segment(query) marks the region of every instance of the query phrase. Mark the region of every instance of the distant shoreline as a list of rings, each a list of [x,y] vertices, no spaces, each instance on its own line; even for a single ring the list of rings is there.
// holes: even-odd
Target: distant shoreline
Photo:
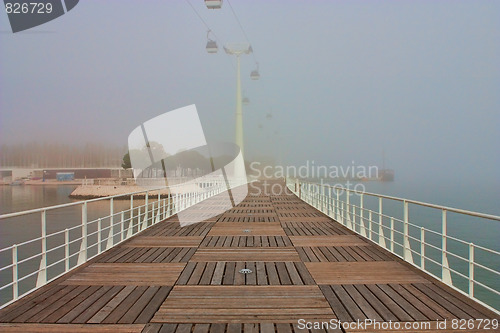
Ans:
[[[138,186],[124,185],[79,185],[69,196],[70,198],[75,199],[82,199],[84,200],[89,199],[102,198],[112,196],[120,196],[116,199],[126,199],[130,197],[130,193],[142,191],[146,191],[148,190]],[[157,197],[159,193],[161,198],[165,198],[170,195],[170,191],[168,189],[164,189],[159,191],[157,190],[149,191],[149,197]],[[134,198],[145,198],[146,194],[144,193],[138,193],[134,194]]]

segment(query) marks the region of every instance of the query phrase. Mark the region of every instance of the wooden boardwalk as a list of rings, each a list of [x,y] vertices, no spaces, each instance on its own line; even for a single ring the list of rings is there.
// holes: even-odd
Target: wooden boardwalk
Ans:
[[[496,314],[407,264],[383,249],[365,240],[289,193],[276,196],[261,194],[262,184],[253,184],[245,200],[234,208],[206,221],[181,228],[175,216],[152,227],[0,311],[0,332],[284,332],[303,332],[297,321],[323,322],[335,319],[345,322],[369,319],[388,322],[432,322],[456,319],[475,319],[498,318]],[[360,332],[364,330],[352,329],[319,329],[312,332]],[[243,269],[252,270],[248,275],[239,272]],[[424,332],[446,332],[431,329]]]

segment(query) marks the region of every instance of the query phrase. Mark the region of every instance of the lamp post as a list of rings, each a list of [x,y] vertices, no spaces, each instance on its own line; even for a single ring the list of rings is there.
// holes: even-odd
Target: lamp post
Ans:
[[[242,156],[244,157],[244,147],[243,128],[242,107],[241,86],[240,63],[240,56],[243,54],[248,54],[252,52],[251,44],[245,43],[237,43],[233,44],[228,44],[224,46],[224,49],[227,54],[234,55],[237,57],[237,71],[236,94],[236,114],[235,137],[235,142],[240,148]]]

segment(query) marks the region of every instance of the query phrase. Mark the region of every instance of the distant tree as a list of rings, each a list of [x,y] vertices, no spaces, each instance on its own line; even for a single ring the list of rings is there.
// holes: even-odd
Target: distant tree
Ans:
[[[123,160],[121,165],[123,169],[128,169],[132,167],[131,162],[130,155],[128,151],[123,157]]]

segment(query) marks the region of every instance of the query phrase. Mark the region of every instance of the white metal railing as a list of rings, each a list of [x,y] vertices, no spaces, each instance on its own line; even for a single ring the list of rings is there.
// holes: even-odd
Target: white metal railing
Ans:
[[[409,263],[496,312],[500,314],[500,251],[448,235],[448,214],[454,214],[455,218],[466,217],[494,223],[500,221],[500,216],[485,214],[390,196],[358,191],[342,187],[307,182],[296,179],[286,178],[286,186],[301,199],[365,238],[381,246]],[[435,210],[439,216],[440,230],[433,230],[422,222],[425,218],[410,219],[410,206],[415,212],[423,208]],[[391,214],[384,208],[389,201],[392,205]],[[500,247],[497,236],[495,246]],[[396,210],[400,210],[400,214],[395,214]],[[370,197],[371,203],[367,202]],[[395,203],[400,207],[395,207]]]
[[[226,183],[219,180],[198,183],[199,191],[179,189],[184,185],[175,185],[167,188],[171,195],[163,196],[166,188],[139,191],[131,193],[71,203],[19,212],[0,215],[0,224],[10,219],[39,216],[41,233],[39,237],[0,249],[0,291],[2,295],[1,308],[28,294],[116,245],[121,243],[134,235],[167,218],[202,201],[227,190]],[[81,209],[81,219],[77,225],[47,234],[47,214],[65,214],[65,209]],[[109,213],[102,215],[102,204],[109,205]],[[90,206],[99,206],[100,213]],[[21,264],[28,267],[20,271]],[[21,250],[24,254],[22,258],[18,257]],[[120,210],[117,206],[128,207]]]

